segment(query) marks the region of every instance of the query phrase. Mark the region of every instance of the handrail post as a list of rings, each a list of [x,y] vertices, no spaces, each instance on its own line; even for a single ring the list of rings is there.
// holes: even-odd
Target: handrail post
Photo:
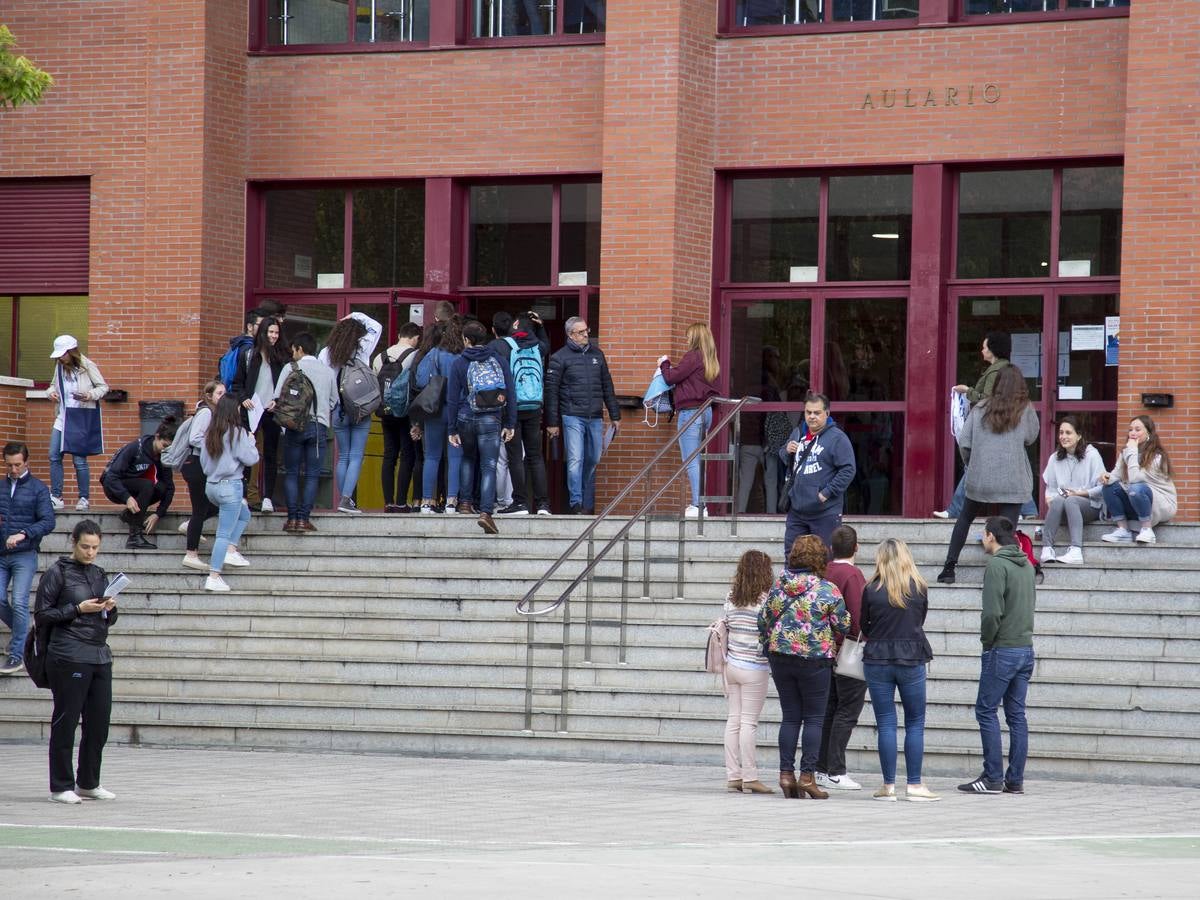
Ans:
[[[628,610],[628,583],[630,546],[628,530],[623,540],[622,559],[622,577],[619,640],[619,663],[624,664],[626,660],[627,626]]]
[[[732,439],[730,447],[731,464],[730,475],[730,494],[732,498],[730,516],[731,537],[737,537],[738,498],[740,459],[740,425],[741,407],[735,409],[732,427]]]
[[[570,603],[565,603],[563,611],[563,627],[560,660],[561,675],[560,692],[560,713],[557,731],[567,732],[569,668],[570,610]]]
[[[677,571],[677,576],[675,597],[682,600],[683,594],[684,562],[683,557],[683,548],[685,540],[685,518],[681,513],[678,520],[677,550],[676,548]]]
[[[594,540],[589,536],[588,543],[588,564],[587,569],[588,575],[586,583],[585,604],[585,661],[589,663],[592,661],[592,627],[594,568]]]
[[[650,513],[643,513],[642,517],[643,525],[643,577],[642,598],[648,600],[650,597]]]
[[[530,616],[527,620],[526,651],[526,679],[525,702],[525,731],[532,731],[533,705],[533,663],[534,641],[534,627],[535,619]]]

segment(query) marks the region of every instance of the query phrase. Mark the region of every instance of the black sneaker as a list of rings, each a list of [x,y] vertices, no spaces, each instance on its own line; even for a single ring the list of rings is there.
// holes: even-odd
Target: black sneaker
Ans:
[[[148,549],[153,550],[157,550],[157,545],[153,542],[147,539],[144,534],[134,534],[129,536],[126,543],[126,548],[134,550],[144,550]]]
[[[936,579],[938,583],[947,584],[954,584],[956,579],[955,576],[955,567],[951,565],[947,564],[939,574]]]
[[[1003,787],[1003,793],[1022,795],[1024,794],[1023,784],[1016,784],[1006,781],[1005,780]]]
[[[9,675],[16,674],[22,671],[24,667],[23,660],[9,657],[0,669],[0,675]]]
[[[570,507],[570,514],[575,515],[579,515],[583,514],[583,509],[581,505],[574,505]]]
[[[524,505],[513,503],[496,511],[496,515],[505,516],[525,516],[529,515],[528,509]]]
[[[1001,793],[1004,787],[1004,783],[1000,781],[995,782],[989,781],[982,775],[970,782],[958,785],[958,791],[970,794],[997,794]]]

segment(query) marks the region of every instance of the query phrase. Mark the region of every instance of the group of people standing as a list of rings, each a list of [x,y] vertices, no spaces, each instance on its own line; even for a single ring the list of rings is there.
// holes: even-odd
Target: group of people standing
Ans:
[[[725,740],[726,789],[734,792],[775,793],[761,781],[756,752],[758,723],[770,682],[774,682],[782,713],[778,736],[780,790],[786,798],[828,799],[829,791],[858,791],[862,786],[847,773],[846,749],[869,692],[875,716],[882,785],[872,795],[877,801],[897,800],[897,693],[904,713],[905,799],[918,803],[941,799],[922,782],[927,666],[934,656],[923,627],[929,610],[928,587],[903,540],[885,539],[877,547],[874,571],[869,580],[854,562],[859,549],[856,530],[843,524],[835,529],[829,546],[814,534],[796,537],[781,573],[774,575],[768,555],[754,549],[743,554],[722,611],[729,631],[724,680],[728,706]],[[975,712],[983,746],[984,772],[957,788],[964,793],[1023,793],[1028,740],[1025,700],[1035,661],[1032,642],[1035,600],[1034,571],[1017,544],[1010,520],[996,515],[986,521],[983,546],[991,557],[985,570],[980,631],[982,650]],[[863,642],[861,675],[834,668],[845,639]],[[1004,769],[997,709],[1002,703],[1010,732],[1009,765]]]

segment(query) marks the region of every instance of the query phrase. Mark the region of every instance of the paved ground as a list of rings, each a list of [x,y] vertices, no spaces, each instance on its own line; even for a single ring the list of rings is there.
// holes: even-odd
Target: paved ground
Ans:
[[[471,897],[567,898],[813,896],[819,891],[846,900],[861,898],[1192,898],[1200,897],[1200,790],[1030,781],[1025,796],[959,796],[948,782],[930,781],[946,798],[938,804],[873,803],[868,792],[837,795],[825,802],[725,794],[720,768],[449,760],[347,755],[109,748],[103,782],[119,799],[70,807],[46,802],[44,746],[0,745],[0,880],[24,897],[150,898]]]

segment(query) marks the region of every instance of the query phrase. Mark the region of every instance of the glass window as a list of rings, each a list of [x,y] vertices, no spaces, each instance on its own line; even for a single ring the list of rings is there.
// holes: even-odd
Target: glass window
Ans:
[[[601,33],[606,30],[606,0],[563,0],[563,25],[562,30],[564,34],[578,34]]]
[[[559,237],[560,257],[559,272],[586,273],[582,283],[600,284],[601,186],[598,182],[562,184],[561,189]]]
[[[908,280],[910,268],[912,215],[912,174],[839,176],[829,178],[827,265],[826,280]]]
[[[1129,7],[1130,0],[1013,0],[965,0],[964,10],[967,15],[978,15],[1055,12],[1064,9],[1092,9]]]
[[[731,280],[739,282],[817,281],[819,209],[819,179],[815,177],[793,178],[738,179],[733,182],[731,198]]]
[[[591,34],[604,32],[606,25],[606,0],[473,0],[473,36],[477,38],[491,38],[564,34]]]
[[[276,289],[297,288],[344,288],[345,192],[339,189],[278,189],[265,191],[265,219],[266,239],[263,286]]]
[[[873,299],[832,299],[826,305],[824,390],[832,401],[904,401],[906,386],[906,298]]]
[[[899,412],[844,412],[836,415],[836,420],[849,439],[855,453],[857,471],[845,496],[845,513],[853,515],[900,515],[902,511],[904,415]]]
[[[917,17],[919,13],[919,0],[737,0],[735,8],[735,25],[743,27],[773,25],[799,25],[826,22],[859,22],[882,21]]]
[[[959,278],[1047,277],[1049,266],[1052,170],[1045,169],[961,173],[959,180],[957,273]]]
[[[0,375],[12,376],[16,374],[13,365],[12,350],[14,298],[10,296],[0,296]]]
[[[958,309],[958,335],[956,369],[958,382],[973,387],[988,365],[981,357],[982,342],[990,331],[1008,332],[1012,339],[1011,362],[1019,367],[1026,378],[1030,398],[1035,401],[1041,398],[1041,380],[1043,320],[1043,298],[1041,294],[1008,296],[973,296],[960,298]]]
[[[69,333],[78,340],[81,352],[87,354],[88,330],[88,296],[22,296],[18,298],[16,376],[47,383],[53,375],[54,361],[49,358],[49,350],[56,336]],[[103,372],[103,360],[98,362]]]
[[[1069,168],[1063,169],[1059,258],[1059,276],[1119,275],[1122,217],[1123,166]]]
[[[351,286],[356,288],[373,287],[421,287],[424,283],[424,184],[406,186],[356,189],[352,193],[352,259]]]
[[[355,40],[359,42],[386,42],[427,41],[429,33],[429,0],[357,0]]]
[[[763,401],[801,403],[811,384],[811,305],[809,300],[769,300],[735,304],[731,314],[730,337],[730,396],[759,396]]]
[[[1115,412],[1083,411],[1064,411],[1060,408],[1056,421],[1060,423],[1064,415],[1070,415],[1078,419],[1083,438],[1099,452],[1107,470],[1111,470],[1115,466],[1119,441],[1122,448],[1126,440],[1123,429],[1118,433],[1118,418]],[[1055,438],[1057,441],[1057,429],[1055,429]]]
[[[741,415],[741,442],[738,449],[738,479],[737,500],[739,513],[759,513],[774,514],[778,512],[778,503],[787,475],[786,464],[777,456],[791,432],[802,420],[802,412],[798,409],[793,411],[780,410],[764,413],[743,411]]]
[[[1077,350],[1072,339],[1072,327],[1078,325],[1104,327],[1107,318],[1119,316],[1119,303],[1117,294],[1062,295],[1059,299],[1058,348],[1057,385],[1074,387],[1082,395],[1072,398],[1085,401],[1117,401],[1118,349],[1110,354],[1107,344],[1111,342],[1119,346],[1119,333],[1114,333],[1110,340],[1106,331],[1106,348],[1096,350]]]
[[[534,185],[492,185],[472,186],[470,190],[470,284],[482,286],[505,285],[541,285],[550,284],[553,186],[548,184]]]
[[[267,15],[268,44],[275,45],[344,43],[348,40],[349,0],[268,0]]]

